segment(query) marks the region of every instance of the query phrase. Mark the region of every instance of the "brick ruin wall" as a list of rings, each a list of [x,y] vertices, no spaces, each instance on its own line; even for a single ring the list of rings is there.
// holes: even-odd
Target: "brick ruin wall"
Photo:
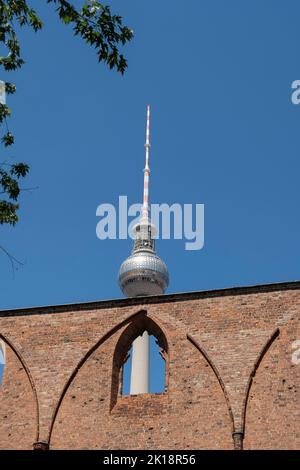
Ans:
[[[56,307],[50,307],[0,312],[0,339],[5,346],[6,363],[0,393],[0,449],[25,449],[40,448],[61,449],[249,449],[300,449],[300,341],[300,321],[300,283],[199,293],[181,294]],[[164,393],[124,396],[120,394],[120,369],[131,340],[145,328],[155,334],[164,350],[166,362],[166,389]]]

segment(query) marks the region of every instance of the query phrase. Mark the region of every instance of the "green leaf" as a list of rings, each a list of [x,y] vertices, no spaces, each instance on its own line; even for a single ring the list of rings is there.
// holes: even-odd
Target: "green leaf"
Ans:
[[[14,225],[17,223],[18,219],[17,213],[16,213],[19,208],[19,205],[8,201],[2,200],[0,200],[0,224],[7,224]]]
[[[5,146],[6,147],[12,145],[14,142],[14,136],[9,132],[7,132],[2,138],[1,140],[2,142]]]
[[[24,163],[20,163],[12,165],[11,173],[12,175],[16,175],[18,178],[21,177],[25,177],[26,175],[29,171],[29,165],[28,165]]]

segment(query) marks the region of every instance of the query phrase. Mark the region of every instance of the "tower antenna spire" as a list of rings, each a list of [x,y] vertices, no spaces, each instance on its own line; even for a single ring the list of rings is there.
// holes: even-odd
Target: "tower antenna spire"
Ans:
[[[141,218],[144,220],[149,220],[149,177],[150,173],[149,162],[150,135],[150,105],[147,105],[146,129],[145,155],[144,181],[143,196],[143,202],[141,214]]]

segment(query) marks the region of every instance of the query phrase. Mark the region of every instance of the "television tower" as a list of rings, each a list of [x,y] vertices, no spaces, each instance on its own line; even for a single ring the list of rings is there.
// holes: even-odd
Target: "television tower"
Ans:
[[[156,231],[155,227],[151,222],[149,203],[149,177],[150,173],[149,164],[150,134],[150,106],[147,105],[146,139],[145,148],[146,149],[144,175],[143,203],[141,207],[141,213],[139,221],[133,228],[134,240],[134,245],[131,255],[122,263],[119,273],[119,284],[124,294],[128,297],[133,297],[163,294],[167,287],[169,282],[169,277],[167,268],[165,264],[155,252],[155,237]],[[149,393],[149,336],[147,330],[143,334],[134,340],[132,346],[132,363],[130,387],[130,394]]]

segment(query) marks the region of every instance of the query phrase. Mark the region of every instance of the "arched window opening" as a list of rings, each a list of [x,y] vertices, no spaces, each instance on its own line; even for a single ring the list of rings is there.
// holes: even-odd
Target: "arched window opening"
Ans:
[[[5,363],[5,346],[3,341],[1,339],[0,342],[0,385],[2,384],[2,380],[4,371]]]
[[[166,338],[160,327],[151,319],[141,312],[129,325],[123,332],[116,346],[113,361],[111,403],[112,409],[120,396],[125,396],[145,394],[163,394],[167,389],[168,365],[168,347]]]
[[[158,341],[154,335],[150,335],[149,338],[149,393],[155,394],[156,393],[161,393],[165,392],[166,384],[165,385],[166,371],[166,363],[165,356],[159,345]],[[133,350],[132,346],[131,346],[126,359],[123,365],[122,378],[123,376],[122,385],[122,395],[131,395],[130,386],[132,374],[132,354]]]

